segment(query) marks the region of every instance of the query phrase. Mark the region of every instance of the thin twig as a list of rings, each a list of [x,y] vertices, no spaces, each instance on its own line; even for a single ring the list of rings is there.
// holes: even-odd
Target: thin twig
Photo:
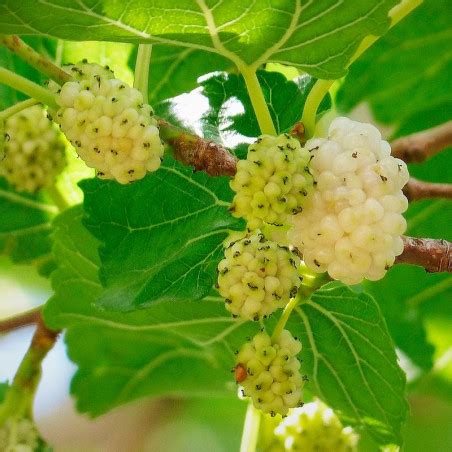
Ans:
[[[396,258],[396,263],[407,263],[424,267],[427,272],[452,272],[452,258],[451,254],[452,248],[452,243],[441,239],[416,238],[404,236],[402,237],[404,244],[404,250],[402,254]]]
[[[409,201],[414,201],[424,199],[431,199],[435,198],[450,199],[452,198],[452,184],[442,183],[434,183],[418,180],[412,177],[403,189],[405,195]]]
[[[408,163],[417,162],[421,162],[444,150],[447,147],[452,145],[452,120],[439,126],[406,136],[400,138],[393,141],[391,145],[393,156],[401,159]]]
[[[0,35],[0,43],[6,47],[36,69],[46,75],[60,84],[64,83],[71,80],[71,76],[43,55],[42,55],[29,46],[16,35]]]
[[[31,325],[36,323],[40,316],[41,308],[40,306],[27,311],[6,319],[0,321],[0,333],[4,333],[26,326]]]
[[[194,166],[195,170],[205,172],[211,176],[233,176],[236,171],[237,158],[231,154],[228,150],[219,144],[184,131],[162,119],[158,117],[158,122],[162,139],[172,146],[174,157],[182,163],[186,165]]]

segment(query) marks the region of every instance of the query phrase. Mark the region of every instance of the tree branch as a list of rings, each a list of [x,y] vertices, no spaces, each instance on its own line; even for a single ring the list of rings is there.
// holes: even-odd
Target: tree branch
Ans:
[[[41,364],[47,354],[54,345],[57,339],[59,332],[50,330],[45,324],[40,314],[39,315],[35,332],[30,345],[19,367],[0,407],[0,425],[11,416],[24,417],[32,418],[32,406],[35,392],[41,376]]]
[[[452,199],[452,184],[442,183],[432,183],[418,180],[414,178],[410,178],[410,179],[406,185],[403,189],[404,194],[410,202],[423,199],[431,199],[435,198]]]
[[[392,155],[403,160],[408,163],[417,162],[421,162],[440,152],[452,144],[452,120],[439,126],[406,136],[395,140],[391,143]]]
[[[174,156],[177,160],[186,165],[194,166],[195,170],[205,172],[211,176],[233,176],[236,171],[237,158],[221,145],[189,133],[175,126],[160,118],[157,118],[160,131],[161,138],[172,146]]]
[[[422,238],[416,238],[403,236],[404,250],[402,254],[396,258],[396,263],[407,263],[424,267],[427,272],[452,272],[452,258],[451,254],[452,248],[452,243],[445,240]]]
[[[17,315],[0,321],[0,333],[4,333],[26,326],[31,325],[36,323],[40,317],[41,307],[39,306],[28,311],[21,313]]]

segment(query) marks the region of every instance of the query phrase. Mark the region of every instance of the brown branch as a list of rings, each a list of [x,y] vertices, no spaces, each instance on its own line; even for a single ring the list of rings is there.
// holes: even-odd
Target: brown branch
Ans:
[[[173,150],[173,154],[176,159],[185,165],[194,166],[195,170],[205,172],[211,176],[233,176],[236,171],[237,158],[221,145],[189,133],[175,126],[160,118],[157,118],[160,130],[160,134],[162,139],[172,146]]]
[[[440,152],[452,144],[452,120],[439,126],[394,140],[391,144],[392,151],[392,155],[403,160],[408,163],[415,162],[421,162]]]
[[[411,177],[409,181],[403,189],[405,195],[409,201],[414,201],[424,199],[431,199],[435,198],[452,199],[452,184],[442,183],[432,183],[418,180]]]
[[[22,313],[17,315],[0,321],[0,333],[4,333],[26,326],[31,325],[36,323],[40,317],[41,307],[38,307]]]
[[[452,243],[445,240],[421,238],[416,238],[404,236],[402,237],[404,244],[404,250],[402,254],[396,258],[396,263],[407,263],[424,267],[427,272],[452,272],[452,258],[451,254],[452,248]]]

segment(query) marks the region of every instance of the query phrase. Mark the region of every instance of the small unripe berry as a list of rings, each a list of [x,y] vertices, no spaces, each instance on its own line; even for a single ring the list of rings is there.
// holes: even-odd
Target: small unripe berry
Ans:
[[[406,198],[401,190],[408,180],[408,171],[405,162],[390,156],[390,145],[381,138],[379,131],[373,125],[360,123],[344,118],[337,118],[330,125],[328,138],[314,138],[305,144],[312,157],[310,165],[315,184],[303,211],[292,218],[293,227],[289,233],[290,242],[302,251],[305,264],[315,272],[328,272],[331,277],[347,284],[357,284],[364,278],[375,280],[382,278],[395,259],[404,250],[400,236],[406,230],[406,222],[402,215],[408,204]]]
[[[0,163],[0,176],[3,176],[14,189],[21,192],[35,193],[41,189],[48,187],[54,184],[56,178],[66,165],[64,138],[55,125],[46,117],[46,113],[41,106],[37,105],[26,109],[8,118],[5,125],[4,146],[5,157]]]
[[[312,178],[307,167],[310,157],[308,152],[302,148],[298,140],[286,134],[276,136],[263,135],[253,144],[249,146],[246,160],[239,161],[237,165],[237,172],[230,184],[231,188],[236,192],[231,209],[234,216],[246,218],[249,229],[253,230],[261,227],[266,224],[281,225],[287,224],[288,217],[301,211],[309,189],[312,184]]]
[[[301,350],[301,343],[291,335],[289,331],[283,330],[278,338],[274,340],[265,332],[260,332],[250,341],[244,344],[237,355],[237,367],[246,370],[246,377],[238,381],[243,387],[242,392],[245,397],[250,397],[255,407],[266,413],[286,415],[289,409],[299,406],[302,396],[302,388],[305,380],[300,373],[300,361],[295,357]]]
[[[299,257],[288,248],[280,246],[275,242],[266,239],[262,233],[253,233],[229,244],[225,251],[225,257],[218,265],[218,291],[226,299],[226,307],[233,315],[252,320],[258,320],[273,313],[276,309],[284,307],[288,302],[290,298],[296,295],[300,282],[300,278],[298,274],[298,267],[300,263]]]
[[[163,154],[163,145],[160,139],[158,127],[152,108],[143,103],[143,96],[138,90],[115,78],[112,71],[95,64],[79,63],[68,68],[75,80],[64,84],[61,88],[52,82],[49,86],[57,95],[57,102],[60,107],[55,116],[55,120],[60,123],[62,130],[74,146],[78,154],[88,166],[96,169],[98,177],[104,179],[114,179],[123,185],[143,178],[147,172],[154,171],[159,168]]]
[[[329,452],[353,452],[357,450],[358,437],[351,427],[344,427],[334,412],[320,401],[317,401],[307,404],[302,407],[291,410],[287,418],[283,419],[281,423],[275,428],[275,434],[283,446],[283,451]]]
[[[35,425],[30,419],[24,418],[9,418],[0,428],[0,450],[6,452],[33,452],[37,450],[41,450],[40,447],[44,444],[40,438]]]

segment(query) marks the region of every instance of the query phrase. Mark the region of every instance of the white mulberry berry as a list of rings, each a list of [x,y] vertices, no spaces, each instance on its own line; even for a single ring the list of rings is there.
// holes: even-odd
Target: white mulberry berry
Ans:
[[[343,427],[340,421],[333,411],[320,401],[317,401],[307,404],[302,407],[291,410],[289,415],[275,428],[275,434],[284,446],[283,450],[288,451],[321,452],[353,452],[357,450],[358,437],[351,427]]]
[[[301,343],[291,335],[289,331],[283,330],[278,339],[272,340],[266,332],[260,332],[250,341],[243,345],[237,356],[236,375],[243,372],[242,378],[236,380],[243,386],[242,393],[245,397],[250,397],[255,407],[266,413],[286,415],[289,409],[300,405],[302,396],[302,389],[305,379],[300,373],[301,362],[295,357],[301,350]]]
[[[4,145],[5,157],[0,163],[0,173],[16,191],[34,193],[53,184],[57,175],[62,171],[66,163],[64,138],[57,128],[46,116],[45,110],[37,105],[21,111],[7,119],[5,126],[6,139]]]
[[[282,225],[287,224],[288,217],[301,211],[305,198],[312,183],[312,178],[309,172],[308,164],[310,156],[308,152],[302,148],[298,140],[286,134],[277,136],[262,135],[254,144],[249,146],[246,160],[239,161],[237,165],[237,172],[230,184],[231,188],[236,192],[231,209],[234,216],[246,218],[250,230],[260,228],[264,224]]]
[[[83,62],[69,68],[76,81],[66,82],[60,89],[54,83],[49,86],[58,93],[57,102],[61,108],[56,112],[55,120],[60,123],[62,130],[74,146],[79,155],[89,167],[96,168],[98,177],[105,179],[114,179],[123,184],[143,178],[148,171],[156,171],[160,166],[163,148],[153,110],[149,105],[143,103],[143,96],[138,90],[115,78],[110,70],[97,65]]]
[[[34,423],[30,419],[24,418],[9,418],[0,429],[0,450],[6,452],[33,452],[39,449],[39,447],[42,443]]]
[[[218,281],[217,288],[226,301],[226,307],[233,315],[252,320],[258,320],[271,314],[277,309],[285,306],[291,297],[296,295],[300,282],[298,271],[300,260],[298,256],[285,247],[280,246],[275,242],[266,239],[262,233],[255,233],[231,243],[225,250],[225,258],[218,264]]]
[[[381,279],[403,249],[401,237],[406,228],[406,222],[401,214],[407,209],[408,202],[401,190],[409,178],[406,163],[390,156],[390,147],[374,126],[353,121],[346,118],[337,118],[331,123],[328,139],[318,138],[309,140],[305,146],[312,154],[311,168],[316,184],[302,213],[293,218],[293,226],[289,234],[290,241],[302,251],[305,264],[315,272],[328,272],[331,277],[347,284],[357,284],[364,278],[375,280]]]

